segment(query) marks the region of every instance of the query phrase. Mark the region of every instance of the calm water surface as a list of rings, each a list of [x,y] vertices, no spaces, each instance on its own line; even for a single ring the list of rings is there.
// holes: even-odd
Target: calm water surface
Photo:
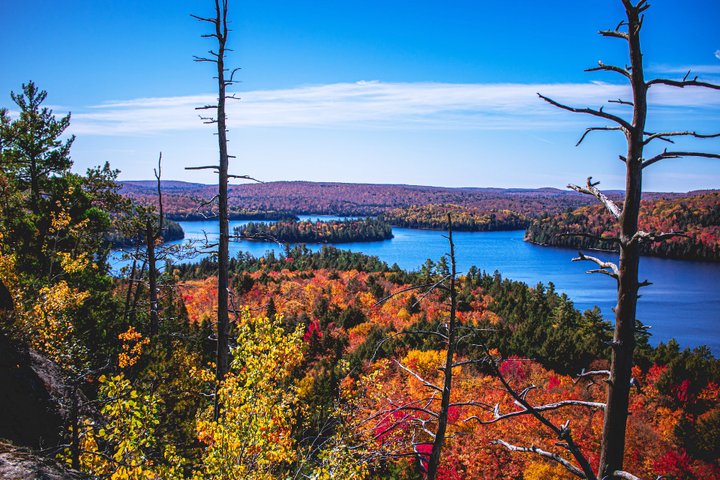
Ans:
[[[645,324],[651,326],[651,343],[655,344],[675,337],[684,348],[708,345],[716,356],[720,355],[720,264],[643,257],[640,266],[641,280],[650,280],[654,284],[641,290],[642,296],[638,304],[638,318]],[[567,294],[581,311],[599,305],[606,318],[613,318],[611,308],[616,302],[615,281],[608,276],[584,274],[594,264],[569,261],[577,254],[573,250],[537,246],[523,241],[523,231],[504,232],[455,232],[454,237],[459,272],[465,272],[472,265],[491,273],[497,270],[505,277],[531,284],[554,282],[556,290]],[[429,258],[436,260],[448,252],[448,244],[443,232],[437,231],[393,228],[394,238],[386,241],[342,244],[337,247],[376,256],[390,265],[396,263],[403,269],[416,270]],[[206,221],[180,222],[188,240],[217,239],[217,220]],[[230,245],[231,257],[244,250],[255,256],[263,256],[267,250],[280,250],[276,244],[257,242],[233,241]],[[600,258],[617,261],[616,254],[596,253]],[[336,217],[303,215],[302,219],[331,219]],[[231,229],[247,221],[230,221]],[[320,250],[320,245],[308,245],[313,250]],[[118,268],[124,263],[118,259],[114,265]]]

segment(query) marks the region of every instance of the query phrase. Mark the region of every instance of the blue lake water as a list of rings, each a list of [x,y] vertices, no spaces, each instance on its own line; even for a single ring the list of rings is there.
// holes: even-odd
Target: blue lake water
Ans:
[[[640,266],[641,280],[650,280],[654,285],[642,289],[638,307],[638,319],[651,327],[651,343],[655,344],[675,337],[683,347],[709,346],[715,356],[720,355],[720,264],[643,257]],[[531,284],[554,282],[557,291],[566,293],[581,311],[598,305],[606,318],[613,319],[612,307],[616,301],[615,281],[609,277],[584,273],[594,265],[584,262],[570,262],[577,252],[567,249],[537,246],[523,241],[523,231],[503,232],[454,232],[458,270],[463,272],[473,265],[490,273],[497,270],[505,277]],[[376,256],[390,265],[397,263],[402,269],[417,270],[429,258],[436,260],[448,252],[448,243],[444,232],[438,231],[393,228],[394,238],[386,241],[340,244],[339,248]],[[216,240],[218,232],[217,220],[206,221],[180,222],[186,234],[186,240]],[[281,250],[277,244],[259,242],[233,241],[230,245],[230,252],[233,256],[242,251],[259,257],[269,250]],[[603,259],[617,261],[616,254],[594,253]],[[123,264],[116,252],[114,266],[118,267]],[[231,221],[231,228],[247,223],[243,221]],[[329,219],[338,217],[319,216],[303,217]],[[321,249],[320,245],[309,245],[312,250]]]

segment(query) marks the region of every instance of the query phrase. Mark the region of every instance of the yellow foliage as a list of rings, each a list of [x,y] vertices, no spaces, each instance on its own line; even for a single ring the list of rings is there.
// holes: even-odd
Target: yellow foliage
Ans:
[[[524,480],[570,480],[576,478],[572,475],[563,467],[559,465],[542,462],[533,462],[528,465],[525,470],[523,476]]]
[[[130,367],[136,364],[142,354],[143,347],[148,344],[150,340],[147,338],[143,338],[141,334],[135,330],[133,326],[129,326],[127,331],[118,335],[118,339],[122,342],[122,350],[118,355],[118,364],[121,369]]]
[[[164,454],[169,466],[158,467],[149,457],[147,452],[157,445],[155,431],[158,424],[158,400],[154,395],[138,392],[122,374],[109,377],[102,376],[98,379],[101,384],[100,397],[106,400],[101,410],[105,421],[100,428],[87,419],[82,426],[80,463],[83,470],[96,477],[102,477],[114,480],[179,479],[183,477],[178,465],[182,464],[173,447],[166,447]],[[69,463],[69,454],[66,450],[63,457]],[[99,443],[103,444],[107,450],[100,452]]]
[[[434,350],[421,351],[419,350],[411,350],[402,361],[403,365],[410,369],[421,376],[429,378],[433,378],[439,374],[439,368],[443,366],[445,361],[446,353],[442,351]]]
[[[81,355],[80,348],[73,338],[74,329],[71,314],[72,310],[79,308],[89,296],[89,293],[70,287],[66,281],[62,280],[54,285],[41,288],[38,293],[37,302],[29,312],[25,312],[25,331],[29,333],[29,338],[33,347],[47,354],[50,358],[63,367],[68,368],[72,366],[77,358]]]
[[[293,414],[297,404],[297,387],[293,384],[291,374],[303,359],[302,327],[289,335],[284,333],[280,318],[254,317],[246,309],[237,324],[237,345],[233,350],[233,359],[230,373],[221,384],[217,392],[222,410],[221,418],[216,422],[212,420],[212,411],[207,411],[197,424],[198,438],[207,445],[200,474],[200,478],[257,479],[282,478],[281,472],[287,473],[295,457],[295,446],[292,438]]]

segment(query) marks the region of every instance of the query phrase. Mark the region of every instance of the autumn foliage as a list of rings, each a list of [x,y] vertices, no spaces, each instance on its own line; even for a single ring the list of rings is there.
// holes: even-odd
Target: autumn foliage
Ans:
[[[683,234],[663,241],[649,242],[641,244],[642,254],[665,257],[716,261],[720,261],[720,193],[714,192],[684,198],[664,199],[642,202],[639,220],[639,229],[647,232],[662,233],[677,232]],[[612,217],[602,206],[591,206],[578,209],[572,212],[543,217],[534,221],[527,230],[525,239],[539,244],[569,247],[583,250],[596,249],[615,251],[617,246],[609,239],[617,234]],[[585,233],[599,237],[598,239],[570,235],[574,233]]]

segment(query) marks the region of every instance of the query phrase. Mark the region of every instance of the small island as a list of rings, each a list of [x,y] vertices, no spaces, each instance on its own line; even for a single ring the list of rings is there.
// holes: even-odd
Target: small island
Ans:
[[[234,229],[235,235],[241,239],[255,241],[274,241],[286,243],[338,243],[369,242],[387,240],[393,238],[392,229],[388,223],[372,218],[336,220],[325,221],[319,220],[314,222],[308,221],[281,221],[273,223],[258,223],[252,222]]]

